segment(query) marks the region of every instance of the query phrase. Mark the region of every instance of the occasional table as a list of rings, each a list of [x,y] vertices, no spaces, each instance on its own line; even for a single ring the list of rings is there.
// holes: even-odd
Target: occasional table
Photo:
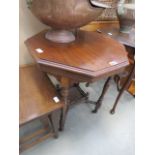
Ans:
[[[130,59],[130,64],[127,70],[128,72],[128,74],[124,77],[126,78],[122,78],[118,75],[115,76],[115,81],[117,82],[117,86],[119,91],[119,93],[116,99],[113,107],[110,112],[113,114],[115,113],[116,106],[118,105],[118,102],[124,91],[127,90],[133,95],[135,95],[133,91],[131,91],[131,88],[130,88],[132,80],[134,79],[135,71],[135,61],[134,57],[135,53],[135,37],[134,28],[129,34],[125,33],[121,33],[118,28],[106,28],[104,29],[98,29],[97,32],[102,33],[104,35],[106,35],[116,40],[124,45],[125,45],[126,49],[128,53],[129,61]]]
[[[94,32],[90,32],[78,30],[76,33],[76,40],[73,42],[67,44],[63,44],[51,42],[45,39],[45,34],[48,30],[45,30],[28,39],[25,43],[30,53],[34,59],[40,70],[44,72],[49,73],[59,78],[61,85],[61,94],[64,100],[66,106],[63,109],[63,115],[60,124],[60,130],[63,130],[68,108],[70,104],[69,97],[70,89],[72,86],[72,84],[78,86],[80,82],[91,82],[117,74],[123,71],[125,67],[129,65],[129,63],[126,51],[123,45],[112,39],[108,37],[98,33]],[[96,112],[100,106],[104,95],[105,90],[107,86],[106,84],[101,94],[100,101],[96,103],[95,112]]]
[[[54,124],[53,119],[53,114],[54,112],[62,109],[64,105],[64,104],[59,97],[59,101],[57,102],[53,99],[58,98],[58,94],[55,90],[55,89],[53,85],[50,81],[46,74],[37,69],[36,65],[27,65],[29,66],[20,67],[19,72],[19,82],[20,86],[19,101],[19,107],[20,111],[19,116],[19,121],[20,129],[24,126],[28,124],[37,120],[39,120],[43,122],[42,120],[46,120],[47,123],[43,123],[42,127],[39,127],[39,129],[31,130],[31,132],[26,132],[26,136],[24,133],[24,136],[20,137],[20,152],[25,150],[43,141],[48,138],[52,137],[53,135],[56,139],[58,135],[57,133],[57,129]]]

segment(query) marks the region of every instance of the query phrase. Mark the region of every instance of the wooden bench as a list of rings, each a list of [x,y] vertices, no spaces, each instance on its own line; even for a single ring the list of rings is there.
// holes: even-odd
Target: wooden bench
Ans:
[[[20,111],[20,117],[19,121],[20,129],[21,131],[21,127],[35,120],[39,119],[46,119],[48,123],[48,127],[46,123],[45,127],[27,135],[20,137],[20,151],[22,151],[46,139],[52,136],[57,137],[57,130],[54,125],[52,116],[52,112],[63,108],[64,106],[63,102],[60,99],[60,98],[56,92],[54,87],[44,72],[39,71],[35,65],[29,65],[31,66],[20,67],[19,72],[20,80],[20,90],[19,94],[20,94],[19,100],[20,104],[19,103]],[[55,96],[59,101],[55,100],[54,99]]]

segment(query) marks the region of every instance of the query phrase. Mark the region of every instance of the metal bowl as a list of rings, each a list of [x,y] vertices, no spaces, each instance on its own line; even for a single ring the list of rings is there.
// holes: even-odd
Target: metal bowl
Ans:
[[[81,26],[85,25],[93,20],[101,14],[104,8],[109,7],[105,5],[97,2],[97,3],[93,0],[27,0],[28,4],[29,4],[29,8],[34,15],[43,23],[53,28],[50,31],[46,33],[46,38],[52,41],[62,43],[66,43],[71,42],[75,40],[75,36],[72,31]]]

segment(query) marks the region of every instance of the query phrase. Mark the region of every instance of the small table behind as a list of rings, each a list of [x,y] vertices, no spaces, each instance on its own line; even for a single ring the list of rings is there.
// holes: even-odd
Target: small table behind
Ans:
[[[114,114],[115,112],[116,107],[120,98],[124,91],[125,90],[126,90],[134,96],[135,94],[134,82],[135,68],[135,61],[134,57],[135,53],[135,33],[134,28],[129,34],[123,33],[122,34],[119,30],[119,28],[106,28],[102,29],[98,29],[97,32],[102,33],[104,35],[110,36],[109,37],[114,39],[121,43],[125,46],[128,53],[128,57],[130,62],[130,64],[126,70],[128,73],[124,75],[126,76],[121,77],[120,75],[116,75],[115,78],[116,83],[117,81],[117,87],[119,91],[119,93],[115,101],[113,108],[111,110],[111,114]]]

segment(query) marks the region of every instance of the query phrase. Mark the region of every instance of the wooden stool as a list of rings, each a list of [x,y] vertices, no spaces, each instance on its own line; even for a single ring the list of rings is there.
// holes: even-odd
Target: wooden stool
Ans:
[[[22,136],[20,139],[20,151],[22,151],[52,136],[57,137],[57,131],[54,126],[51,113],[59,109],[63,109],[64,105],[60,100],[60,99],[56,92],[54,87],[46,75],[46,74],[38,70],[36,66],[32,65],[24,67],[20,67],[20,72],[19,70],[20,76],[20,118],[19,123],[20,127],[29,123],[35,120],[45,119],[48,121],[48,125],[44,128],[36,131],[26,136]]]

